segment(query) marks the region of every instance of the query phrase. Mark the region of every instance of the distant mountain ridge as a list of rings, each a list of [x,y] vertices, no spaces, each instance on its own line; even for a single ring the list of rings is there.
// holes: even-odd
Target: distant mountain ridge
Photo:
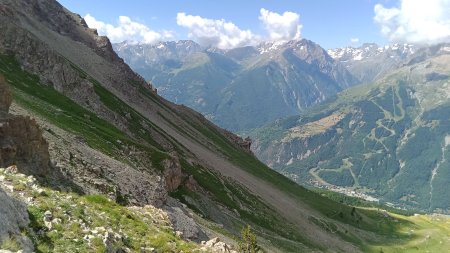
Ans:
[[[257,46],[250,46],[225,50],[214,48],[205,48],[192,41],[162,42],[153,45],[121,43],[112,45],[116,52],[136,71],[158,88],[159,94],[176,103],[184,104],[202,113],[208,118],[223,127],[233,131],[240,131],[255,128],[278,118],[295,114],[334,95],[345,88],[355,85],[359,82],[340,64],[331,58],[323,48],[311,41],[304,39],[286,42],[264,42]]]
[[[432,46],[408,44],[401,44],[397,43],[389,45],[381,46],[374,43],[366,43],[359,47],[352,47],[336,48],[327,50],[328,54],[334,59],[343,64],[351,74],[352,74],[362,83],[369,83],[385,76],[394,70],[406,65],[410,65],[415,63],[440,54],[444,54],[450,51],[450,44],[444,43]]]
[[[367,43],[357,48],[350,47],[331,49],[327,51],[331,57],[340,62],[359,80],[363,83],[369,83],[385,75],[394,69],[398,68],[418,50],[418,46],[407,44],[397,44],[382,46],[372,43]]]
[[[409,44],[398,44],[398,43],[390,45],[380,46],[374,43],[365,43],[361,46],[356,48],[352,47],[336,48],[327,50],[327,51],[331,57],[338,60],[342,62],[357,61],[365,60],[383,55],[388,55],[391,59],[396,57],[400,58],[404,58],[415,53],[419,47],[415,45]]]
[[[368,51],[349,49],[331,55],[356,66],[357,62],[368,63],[374,59],[379,60],[386,57],[397,60],[397,69],[393,66],[388,74],[381,75],[374,82],[349,89],[339,93],[336,99],[324,103],[296,116],[277,121],[255,132],[254,152],[262,160],[273,168],[284,173],[301,184],[331,187],[347,187],[348,192],[353,191],[369,193],[376,197],[408,208],[413,207],[432,212],[450,212],[450,203],[443,190],[447,189],[450,167],[448,157],[450,141],[450,130],[448,120],[450,100],[449,90],[450,78],[450,47],[445,44],[411,50],[410,46],[404,46],[397,58],[388,56],[400,52],[395,49],[380,50],[374,46],[368,45]]]

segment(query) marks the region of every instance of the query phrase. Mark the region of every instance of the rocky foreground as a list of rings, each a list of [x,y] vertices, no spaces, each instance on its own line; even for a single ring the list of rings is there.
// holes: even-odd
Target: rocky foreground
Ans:
[[[40,186],[35,177],[19,173],[17,166],[11,166],[5,169],[0,168],[0,228],[1,252],[32,252],[36,250],[42,252],[234,252],[231,246],[215,238],[201,244],[202,245],[182,240],[182,232],[175,230],[169,218],[169,214],[163,210],[150,205],[141,207],[135,206],[123,207],[100,195],[81,196],[74,193],[64,193],[48,188]]]

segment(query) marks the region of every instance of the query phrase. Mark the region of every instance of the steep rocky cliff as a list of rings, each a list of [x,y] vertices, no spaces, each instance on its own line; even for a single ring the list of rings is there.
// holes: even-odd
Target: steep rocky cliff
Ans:
[[[12,96],[7,83],[2,75],[0,75],[0,134],[0,167],[6,167],[12,165],[18,165],[22,172],[27,174],[41,177],[45,177],[49,172],[49,163],[50,161],[48,149],[48,144],[42,135],[42,131],[36,122],[28,117],[19,116],[13,115],[8,113],[12,100]]]

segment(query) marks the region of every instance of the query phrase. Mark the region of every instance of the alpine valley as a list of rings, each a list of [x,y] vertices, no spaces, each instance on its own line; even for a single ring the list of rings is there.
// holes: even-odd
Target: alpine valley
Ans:
[[[123,60],[114,52],[110,40],[88,27],[84,19],[53,0],[0,0],[0,168],[0,252],[248,252],[249,240],[264,252],[442,252],[450,248],[450,219],[443,215],[417,213],[401,210],[324,190],[310,190],[271,169],[253,155],[249,141],[211,123],[208,118],[231,130],[255,128],[279,117],[302,113],[257,130],[255,152],[267,163],[302,184],[310,182],[351,187],[390,200],[429,211],[446,210],[449,205],[444,196],[448,178],[449,110],[447,85],[450,57],[445,46],[418,50],[410,61],[397,61],[398,69],[367,85],[349,88],[359,82],[353,69],[346,69],[342,59],[334,59],[323,49],[308,40],[264,44],[231,50],[203,49],[191,41],[161,43],[156,46],[141,46],[154,53]],[[142,67],[152,66],[142,78],[124,62],[142,62]],[[119,43],[115,48],[120,52],[143,52],[139,45],[131,47]],[[206,113],[207,118],[185,106],[173,103],[158,95],[155,89],[161,94]],[[162,84],[154,86],[145,79]],[[250,118],[260,112],[262,118]],[[255,102],[256,94],[264,99]]]
[[[330,54],[348,67],[350,72],[357,76],[369,73],[363,78],[368,84],[346,90],[321,105],[296,116],[278,121],[256,131],[254,135],[257,140],[254,150],[258,157],[272,167],[302,184],[329,187],[345,187],[340,190],[346,192],[362,192],[386,202],[391,202],[403,208],[414,208],[426,211],[448,213],[450,206],[446,191],[449,180],[450,165],[449,161],[450,129],[449,123],[450,89],[449,75],[450,71],[450,46],[445,44],[419,48],[409,45],[378,48],[372,44],[357,49],[351,48],[331,50]],[[378,68],[373,66],[387,66]]]

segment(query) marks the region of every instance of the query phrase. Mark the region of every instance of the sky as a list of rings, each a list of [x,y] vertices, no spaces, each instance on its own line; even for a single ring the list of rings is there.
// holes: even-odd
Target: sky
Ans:
[[[107,35],[112,42],[121,42],[125,40],[144,43],[156,43],[160,41],[172,40],[191,39],[205,46],[214,46],[224,49],[257,44],[264,41],[283,41],[304,38],[314,41],[326,49],[347,46],[357,47],[366,42],[382,45],[393,43],[431,44],[450,41],[450,0],[249,0],[224,0],[220,1],[206,0],[128,0],[57,0],[64,6],[70,10],[81,15],[90,27],[98,29],[99,35]]]

